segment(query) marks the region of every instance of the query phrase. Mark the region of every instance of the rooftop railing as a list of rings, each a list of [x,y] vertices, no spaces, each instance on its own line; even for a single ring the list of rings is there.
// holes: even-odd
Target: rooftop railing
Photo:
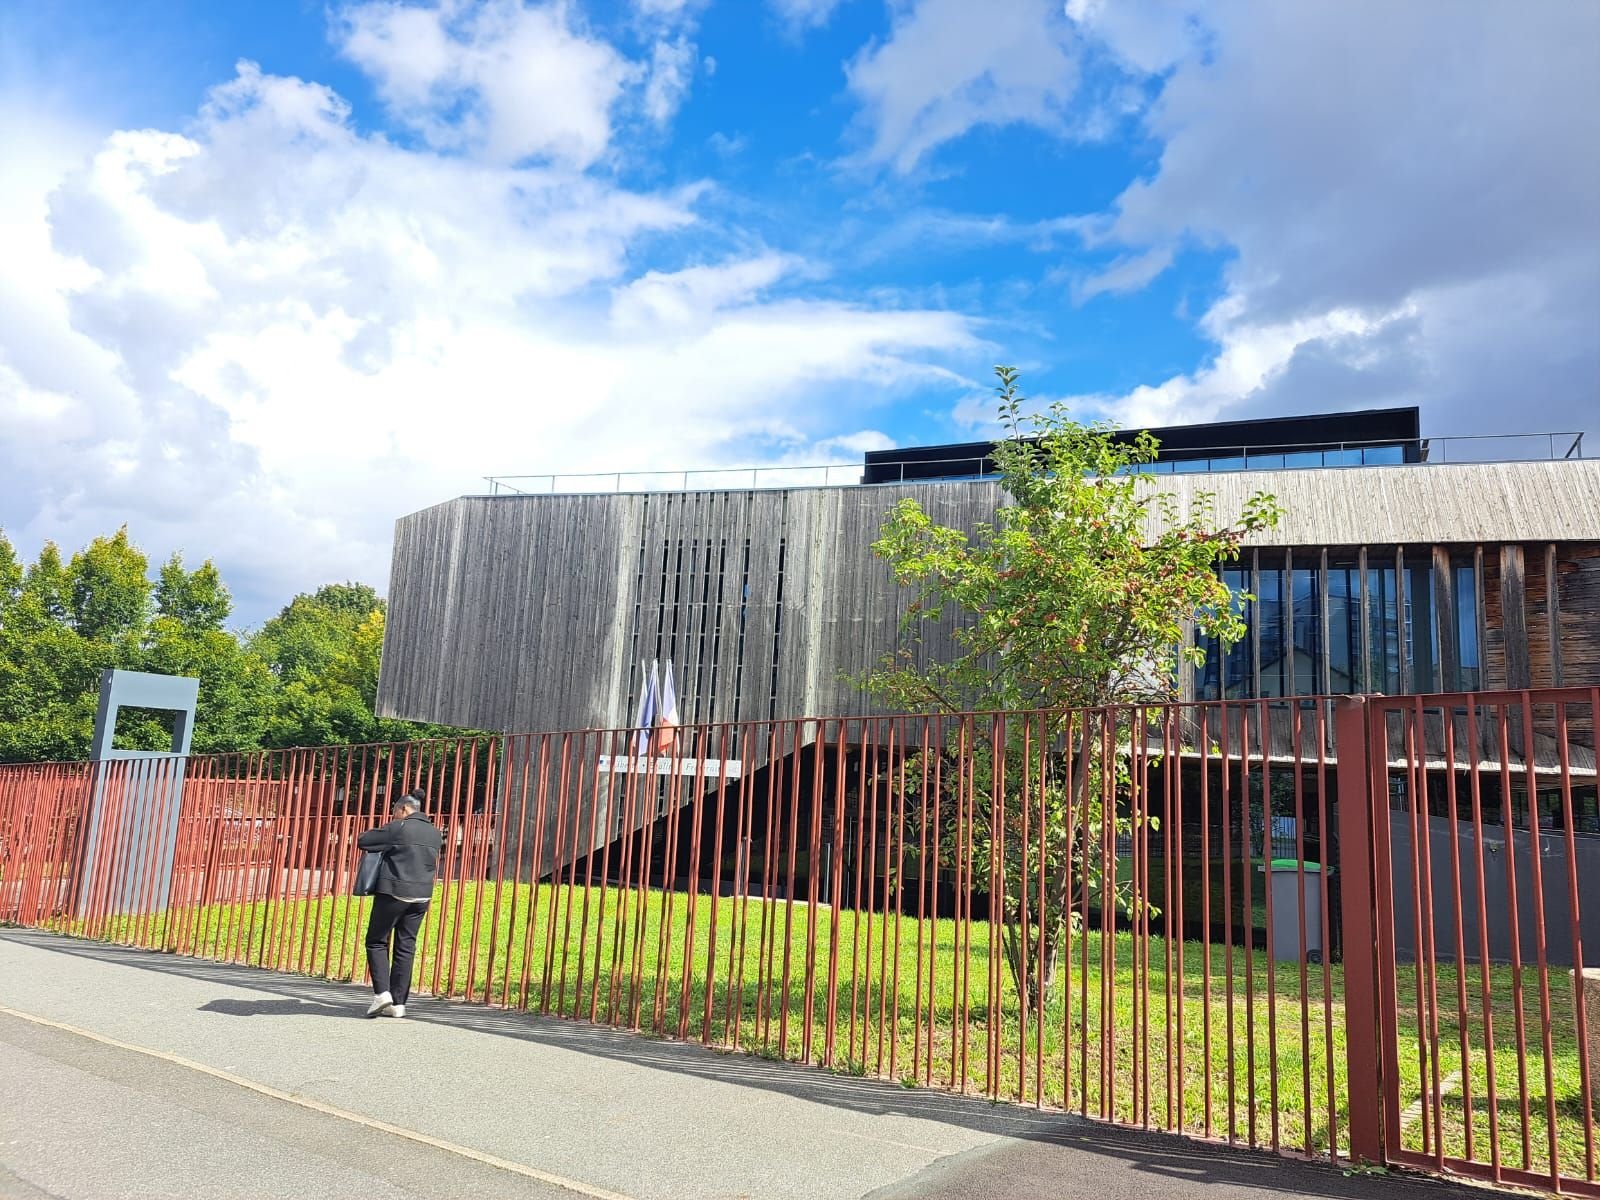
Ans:
[[[1142,474],[1203,474],[1247,471],[1570,460],[1583,458],[1583,432],[1471,435],[1420,439],[1267,446],[1233,445],[1186,449],[1133,469]],[[971,481],[995,478],[992,461],[969,455],[945,459],[876,460],[866,467],[859,461],[818,464],[680,470],[486,476],[490,495],[541,495],[855,486],[885,484]]]

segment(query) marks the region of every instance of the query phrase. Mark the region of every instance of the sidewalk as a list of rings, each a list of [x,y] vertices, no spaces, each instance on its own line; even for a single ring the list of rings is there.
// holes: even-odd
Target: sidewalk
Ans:
[[[1081,1120],[636,1037],[597,1027],[460,1004],[416,1000],[406,1021],[360,1019],[366,993],[357,988],[12,930],[1,931],[0,1079],[0,1197],[210,1197],[612,1196],[637,1200],[937,1197],[1012,1200],[1065,1197],[1233,1200],[1270,1194],[1355,1200],[1462,1195],[1447,1184],[1390,1177],[1346,1177],[1337,1169],[1099,1126]]]

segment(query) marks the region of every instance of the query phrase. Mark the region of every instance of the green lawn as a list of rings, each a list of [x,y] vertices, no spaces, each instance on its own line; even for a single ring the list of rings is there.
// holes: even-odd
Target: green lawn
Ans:
[[[994,1008],[990,1005],[991,928],[981,913],[969,924],[747,900],[667,893],[585,889],[578,887],[467,884],[440,890],[422,933],[415,990],[600,1021],[930,1086],[1079,1109],[1093,1115],[1321,1153],[1346,1147],[1347,1094],[1342,966],[1270,965],[1260,951],[1226,950],[1222,944],[1205,945],[1130,935],[1074,935],[1040,1025],[1036,1011],[1022,1020],[1015,987],[1001,962]],[[190,909],[96,931],[117,940],[273,966],[336,979],[360,979],[365,901],[343,897]],[[1505,1165],[1523,1165],[1524,1147],[1515,1029],[1514,989],[1510,968],[1489,969],[1497,1121],[1490,1119],[1480,971],[1466,971],[1468,1070],[1460,1086],[1443,1087],[1446,1153],[1466,1153],[1470,1092],[1472,1157],[1487,1162],[1492,1127]],[[1570,984],[1563,970],[1550,1021],[1558,1158],[1569,1175],[1585,1176],[1583,1112]],[[1542,1023],[1535,971],[1522,978],[1527,1038],[1527,1158],[1536,1171],[1549,1161]],[[1417,972],[1403,965],[1396,981],[1402,1109],[1431,1088],[1433,1061],[1417,1054]],[[1456,974],[1438,970],[1438,1077],[1451,1082],[1462,1062]],[[1409,1112],[1402,1141],[1410,1149],[1431,1148],[1437,1135],[1425,1117]],[[815,952],[806,954],[813,920]]]

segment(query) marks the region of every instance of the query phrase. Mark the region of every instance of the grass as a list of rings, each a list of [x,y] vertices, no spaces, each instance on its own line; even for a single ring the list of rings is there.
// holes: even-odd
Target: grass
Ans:
[[[1122,932],[1074,934],[1043,1016],[1024,1014],[987,920],[926,920],[761,900],[562,886],[468,883],[438,890],[419,943],[415,990],[600,1021],[893,1080],[1063,1107],[1128,1122],[1322,1154],[1345,1150],[1348,1107],[1342,965],[1269,964],[1264,952],[1217,944],[1207,945]],[[1488,1161],[1491,1136],[1505,1165],[1546,1169],[1551,1154],[1537,972],[1522,971],[1529,1121],[1524,1125],[1514,1037],[1517,988],[1509,967],[1487,969],[1495,1054],[1484,1054],[1483,971],[1466,968],[1466,1021],[1457,1014],[1458,979],[1453,967],[1438,967],[1436,1003],[1420,1006],[1425,1039],[1418,1043],[1419,1000],[1436,994],[1405,964],[1396,975],[1401,1109],[1433,1090],[1434,1057],[1417,1046],[1437,1046],[1438,1078],[1463,1084],[1442,1088],[1442,1132],[1422,1112],[1406,1112],[1401,1137],[1408,1150],[1432,1151],[1441,1132],[1446,1155]],[[184,909],[81,933],[348,980],[362,979],[365,902],[341,897]],[[1583,1179],[1587,1163],[1572,992],[1565,972],[1552,972],[1551,1055],[1557,1160],[1565,1174]],[[1491,1064],[1497,1104],[1488,1105]]]

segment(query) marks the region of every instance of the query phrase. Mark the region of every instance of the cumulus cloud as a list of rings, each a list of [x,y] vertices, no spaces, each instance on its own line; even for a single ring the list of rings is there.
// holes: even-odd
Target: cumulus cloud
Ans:
[[[372,76],[391,115],[440,148],[468,148],[500,163],[514,163],[536,158],[587,166],[605,153],[612,134],[612,111],[627,85],[640,78],[642,68],[624,58],[609,43],[580,29],[569,4],[525,4],[518,0],[487,0],[476,5],[447,0],[428,7],[379,0],[347,6],[340,14],[334,37],[342,53]]]
[[[1053,130],[1067,129],[1066,106],[1078,87],[1078,68],[1071,27],[1062,17],[1060,5],[1049,0],[989,0],[978,5],[967,0],[922,0],[897,12],[888,39],[865,48],[847,67],[848,85],[862,105],[869,141],[862,160],[908,173],[931,151],[979,126],[1026,123]]]
[[[1108,237],[1137,255],[1185,238],[1231,252],[1221,299],[1202,322],[1219,350],[1202,368],[1116,397],[1100,397],[1128,419],[1202,420],[1226,410],[1274,412],[1398,402],[1422,404],[1434,432],[1484,432],[1533,422],[1569,426],[1592,421],[1600,364],[1600,156],[1600,82],[1591,65],[1600,40],[1600,7],[1577,0],[1527,6],[1359,3],[1150,7],[1075,0],[1068,13],[1131,72],[1161,73],[1165,82],[1144,120],[1162,148],[1158,169],[1127,187],[1115,206]]]
[[[555,163],[529,165],[400,144],[361,132],[330,88],[241,65],[184,132],[123,131],[97,141],[83,166],[68,170],[47,144],[8,143],[25,162],[0,181],[0,253],[28,271],[0,273],[0,523],[25,546],[51,536],[72,543],[128,521],[151,551],[216,555],[240,595],[245,617],[259,620],[296,590],[337,578],[386,579],[391,526],[396,516],[478,486],[484,473],[732,465],[759,453],[783,456],[859,423],[871,400],[948,375],[950,357],[980,344],[968,319],[945,310],[881,308],[772,293],[816,269],[795,256],[768,252],[671,271],[639,271],[640,246],[702,228],[701,187],[631,191]]]

